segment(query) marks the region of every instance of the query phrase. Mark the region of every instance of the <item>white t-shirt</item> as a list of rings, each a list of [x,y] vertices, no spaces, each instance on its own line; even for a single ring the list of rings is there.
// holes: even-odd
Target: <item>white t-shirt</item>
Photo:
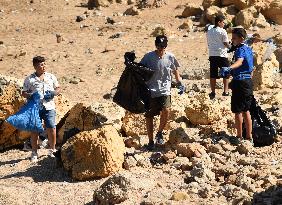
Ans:
[[[215,27],[208,30],[207,35],[207,39],[209,52],[209,56],[214,56],[225,57],[227,58],[228,56],[228,52],[227,54],[228,49],[225,47],[224,43],[228,43],[229,42],[227,33],[225,29],[219,27]]]
[[[46,92],[47,91],[53,91],[60,86],[59,85],[59,84],[56,77],[52,74],[45,72],[44,75],[44,79],[41,81],[39,77],[37,77],[35,73],[32,74],[26,78],[24,82],[23,89],[24,92],[33,93],[37,92],[40,94],[41,98],[41,106],[44,106],[46,110],[55,110],[55,104],[54,99],[50,100],[51,101],[46,101],[43,99]]]

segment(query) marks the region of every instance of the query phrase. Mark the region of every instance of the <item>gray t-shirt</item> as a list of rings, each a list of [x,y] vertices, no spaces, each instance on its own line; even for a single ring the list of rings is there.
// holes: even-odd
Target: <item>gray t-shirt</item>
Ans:
[[[151,97],[154,98],[158,97],[163,96],[171,95],[172,70],[176,70],[180,66],[178,62],[172,53],[166,52],[162,58],[159,57],[155,51],[154,51],[147,53],[143,58],[140,63],[151,69],[155,70],[154,74],[150,80],[146,82],[151,92]]]

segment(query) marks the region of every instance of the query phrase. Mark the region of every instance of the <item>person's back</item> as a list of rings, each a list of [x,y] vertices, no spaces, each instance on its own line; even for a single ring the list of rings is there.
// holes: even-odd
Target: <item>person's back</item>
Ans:
[[[227,50],[228,51],[227,47],[223,44],[228,42],[227,33],[224,28],[218,27],[214,27],[207,32],[207,37],[209,53],[209,56],[215,56],[224,57],[228,57],[228,56]]]

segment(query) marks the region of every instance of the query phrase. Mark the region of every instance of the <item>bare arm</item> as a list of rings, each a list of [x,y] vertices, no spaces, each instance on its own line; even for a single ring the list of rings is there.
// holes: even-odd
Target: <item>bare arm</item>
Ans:
[[[28,99],[29,98],[31,97],[32,93],[28,93],[27,91],[23,91],[22,94],[23,97]]]
[[[230,67],[232,70],[235,69],[239,68],[243,63],[244,58],[243,60],[243,58],[239,58],[235,63],[230,66]]]
[[[173,70],[173,74],[175,75],[176,82],[180,82],[181,80],[180,74],[178,69],[174,69],[176,70]]]

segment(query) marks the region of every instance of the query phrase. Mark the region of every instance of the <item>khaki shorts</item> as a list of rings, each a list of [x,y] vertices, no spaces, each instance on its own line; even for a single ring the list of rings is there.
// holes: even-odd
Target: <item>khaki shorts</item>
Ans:
[[[162,97],[152,98],[150,99],[149,108],[149,110],[145,113],[145,117],[149,118],[152,117],[159,115],[160,115],[160,112],[164,109],[162,108],[167,108],[171,107],[171,96],[160,96]]]

